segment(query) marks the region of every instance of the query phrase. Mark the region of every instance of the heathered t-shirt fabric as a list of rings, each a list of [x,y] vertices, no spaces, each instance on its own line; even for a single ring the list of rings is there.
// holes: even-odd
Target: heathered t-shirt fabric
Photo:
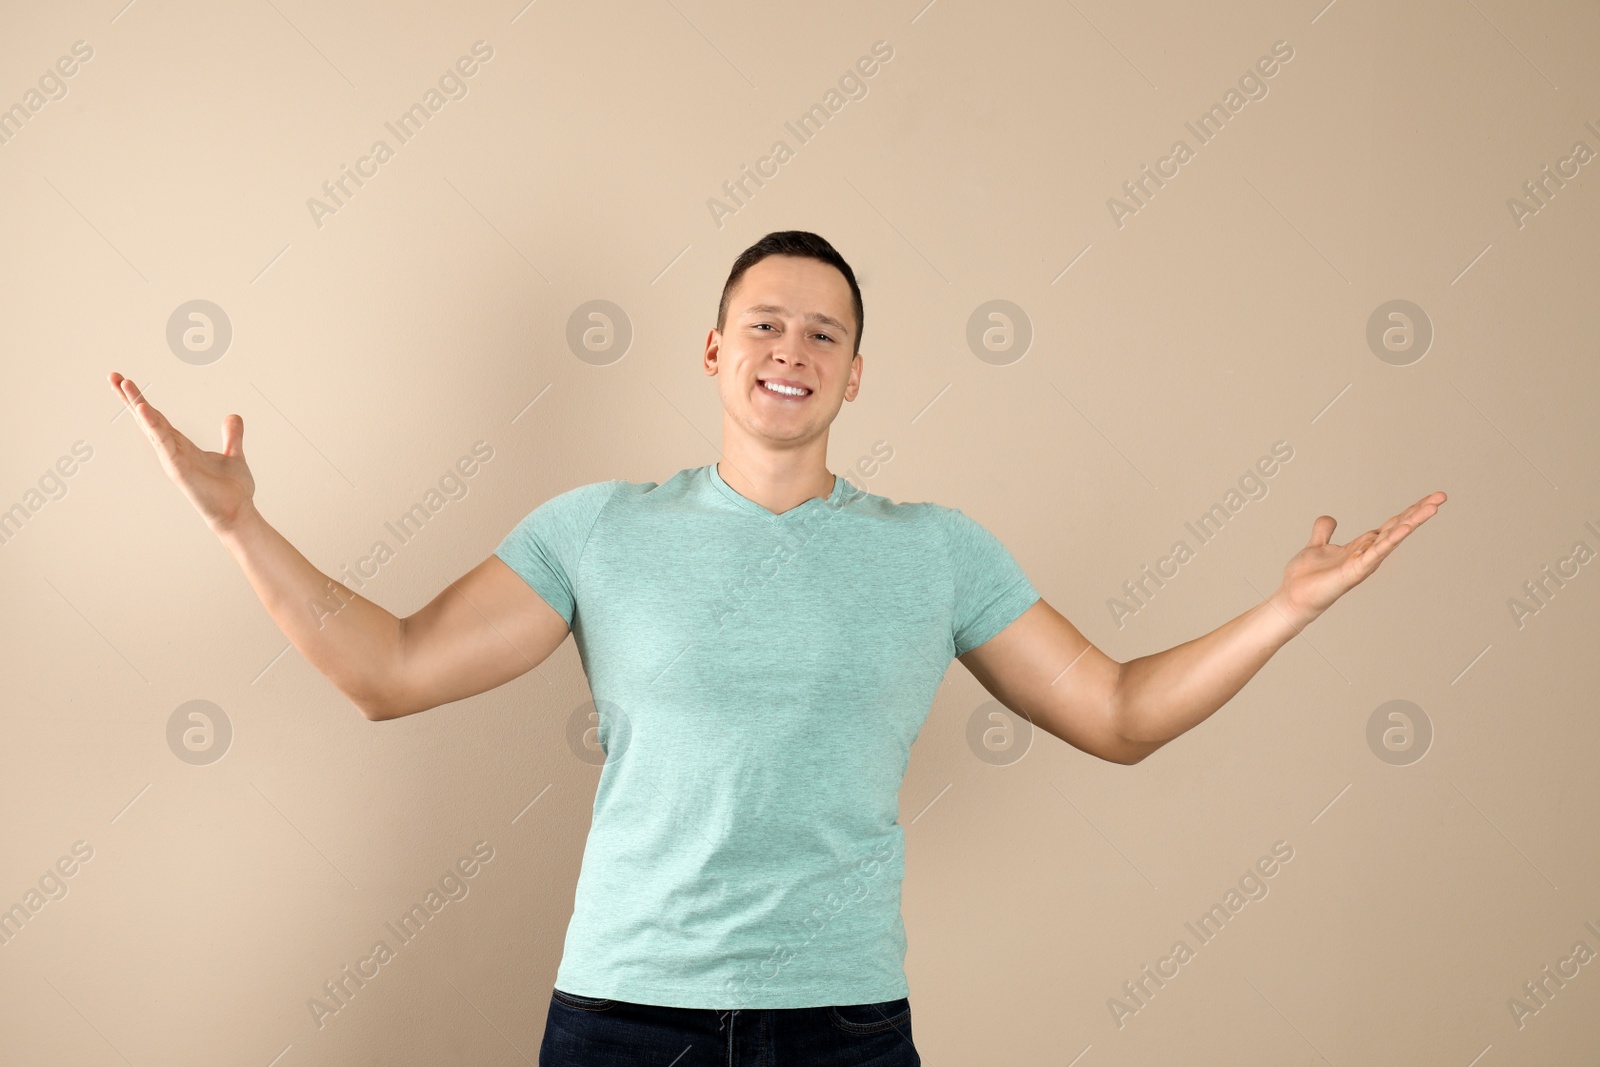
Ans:
[[[777,514],[733,490],[713,465],[680,471],[663,483],[614,480],[583,485],[552,497],[521,520],[494,551],[570,624],[598,714],[597,737],[605,753],[556,987],[581,996],[700,1009],[791,1008],[878,1002],[909,996],[900,901],[905,860],[897,797],[911,748],[952,659],[995,636],[1039,598],[1008,549],[961,510],[927,502],[897,503],[836,477],[833,492]]]

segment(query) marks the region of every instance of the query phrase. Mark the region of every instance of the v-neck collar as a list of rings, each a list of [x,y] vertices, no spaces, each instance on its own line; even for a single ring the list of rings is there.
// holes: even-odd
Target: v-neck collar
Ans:
[[[777,513],[739,493],[726,483],[718,471],[717,464],[713,463],[706,467],[711,482],[723,495],[742,509],[771,520],[785,519],[824,504],[836,506],[843,500],[848,482],[836,474],[833,488],[828,498],[811,497],[785,512]]]

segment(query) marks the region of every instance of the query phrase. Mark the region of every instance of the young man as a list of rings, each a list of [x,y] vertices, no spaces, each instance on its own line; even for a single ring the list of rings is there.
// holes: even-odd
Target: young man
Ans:
[[[1217,710],[1293,635],[1364,577],[1446,498],[1437,492],[1343,547],[1328,543],[1335,520],[1322,515],[1273,596],[1209,635],[1123,664],[1108,658],[1041,598],[1005,547],[957,508],[893,501],[857,488],[825,468],[830,424],[861,387],[862,300],[852,269],[824,239],[804,231],[772,232],[736,259],[704,350],[703,371],[716,378],[724,413],[721,460],[656,482],[607,481],[575,487],[536,506],[483,562],[413,615],[400,619],[321,574],[254,510],[239,415],[226,416],[222,453],[199,451],[115,372],[111,382],[134,408],[166,470],[228,547],[288,639],[371,720],[405,716],[489,690],[532,669],[573,633],[598,711],[606,755],[563,955],[548,1010],[541,1064],[581,1065],[620,1062],[702,1063],[915,1064],[899,903],[904,864],[896,798],[911,747],[951,660],[958,657],[994,697],[1050,734],[1107,761],[1132,765]],[[304,608],[332,588],[346,605],[328,626]]]

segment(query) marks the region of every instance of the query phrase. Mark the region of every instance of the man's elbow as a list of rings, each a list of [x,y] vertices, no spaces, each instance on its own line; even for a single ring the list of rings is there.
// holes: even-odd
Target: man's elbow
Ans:
[[[363,716],[371,721],[385,721],[407,716],[432,709],[439,704],[428,702],[426,698],[419,699],[412,693],[391,692],[380,695],[368,697],[359,701],[353,701]]]
[[[1109,750],[1104,756],[1109,761],[1128,766],[1136,765],[1167,742],[1144,740],[1129,737],[1119,732],[1113,731],[1113,741],[1106,746]]]
[[[371,700],[361,701],[351,700],[363,718],[375,722],[394,717],[389,712],[386,706]]]
[[[1118,663],[1116,677],[1106,698],[1105,720],[1114,739],[1109,747],[1111,751],[1104,756],[1108,761],[1128,766],[1136,764],[1164,745],[1167,741],[1148,741],[1127,737],[1120,728],[1127,723],[1127,712],[1121,698],[1121,679],[1126,663]]]
[[[349,698],[362,716],[370,721],[378,722],[396,718],[420,709],[408,707],[398,694],[389,692],[363,694],[359,696],[351,695]]]
[[[1112,761],[1127,766],[1138,764],[1158,749],[1164,746],[1167,742],[1143,742],[1123,738],[1123,742],[1113,755],[1106,757]]]
[[[1141,761],[1146,754],[1132,748],[1120,746],[1098,754],[1101,758],[1114,764],[1125,766],[1131,766]]]

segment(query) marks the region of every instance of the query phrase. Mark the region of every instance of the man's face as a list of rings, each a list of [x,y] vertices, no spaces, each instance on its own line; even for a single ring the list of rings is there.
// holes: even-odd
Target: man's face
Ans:
[[[807,256],[770,255],[749,268],[731,293],[723,331],[711,330],[704,359],[705,373],[719,377],[719,393],[726,413],[753,437],[793,445],[804,444],[825,433],[845,400],[853,401],[858,391],[862,359],[852,355],[856,327],[849,284],[836,268]],[[762,382],[793,383],[808,391],[804,396],[780,395]]]

